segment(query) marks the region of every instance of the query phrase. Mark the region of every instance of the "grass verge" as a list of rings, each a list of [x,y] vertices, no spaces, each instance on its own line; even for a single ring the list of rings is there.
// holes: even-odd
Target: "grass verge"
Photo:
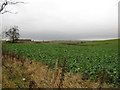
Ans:
[[[31,61],[27,59],[22,58],[16,55],[10,54],[3,54],[2,58],[3,62],[2,71],[3,71],[2,76],[2,80],[3,88],[110,88],[115,86],[102,84],[99,82],[94,82],[89,80],[83,79],[85,80],[81,79],[85,76],[81,76],[83,75],[77,73],[75,74],[71,74],[64,72],[63,68],[58,66],[60,62],[56,61],[56,65],[54,70],[48,69],[50,68],[46,66],[40,62],[35,61]]]

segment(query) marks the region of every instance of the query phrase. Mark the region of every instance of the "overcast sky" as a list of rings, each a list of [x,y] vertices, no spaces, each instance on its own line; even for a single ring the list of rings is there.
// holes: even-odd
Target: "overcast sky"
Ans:
[[[101,39],[118,38],[118,1],[120,0],[22,0],[26,2],[26,4],[21,4],[13,6],[10,6],[7,8],[13,12],[18,12],[18,14],[13,14],[7,13],[2,15],[3,30],[10,27],[11,26],[17,25],[19,27],[20,31],[21,38],[31,38],[35,40],[73,40],[92,39]]]

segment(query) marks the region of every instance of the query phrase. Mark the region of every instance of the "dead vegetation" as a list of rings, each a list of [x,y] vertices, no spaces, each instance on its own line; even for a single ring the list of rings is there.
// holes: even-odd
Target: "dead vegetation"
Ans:
[[[3,63],[2,70],[3,71],[2,76],[2,80],[3,88],[98,88],[100,85],[100,88],[104,88],[111,87],[113,86],[106,86],[98,82],[94,82],[89,80],[82,80],[83,76],[82,75],[78,73],[74,74],[70,74],[66,72],[66,60],[64,60],[64,62],[62,66],[59,65],[59,61],[61,61],[57,59],[56,62],[55,68],[54,70],[48,69],[50,68],[44,65],[40,62],[35,61],[31,61],[27,59],[21,58],[20,56],[13,54],[7,53],[3,53],[2,59]]]

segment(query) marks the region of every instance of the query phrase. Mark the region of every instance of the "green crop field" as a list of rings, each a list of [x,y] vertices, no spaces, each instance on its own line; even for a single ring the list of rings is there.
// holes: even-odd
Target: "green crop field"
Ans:
[[[112,40],[108,41],[94,42],[89,42],[86,44],[91,44],[104,43],[103,45],[89,46],[70,45],[52,44],[35,44],[29,43],[23,44],[17,43],[13,44],[7,43],[3,44],[3,48],[8,51],[12,52],[27,58],[31,60],[35,60],[40,61],[47,65],[51,65],[49,66],[53,69],[57,58],[58,59],[62,61],[64,59],[68,60],[67,61],[67,67],[68,67],[67,71],[70,73],[82,73],[87,74],[90,79],[94,80],[98,80],[98,78],[102,78],[103,74],[104,75],[106,84],[107,83],[110,83],[115,84],[119,83],[118,78],[118,47],[117,40]],[[105,44],[106,42],[110,44]],[[62,65],[62,62],[61,63]]]

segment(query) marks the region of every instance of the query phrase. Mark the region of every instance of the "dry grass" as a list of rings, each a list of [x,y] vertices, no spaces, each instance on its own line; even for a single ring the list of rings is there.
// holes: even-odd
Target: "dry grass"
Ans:
[[[57,87],[62,88],[98,88],[100,84],[101,83],[97,82],[96,83],[89,80],[83,80],[80,78],[84,77],[80,74],[73,74],[71,75],[65,72],[65,66],[64,64],[61,68],[59,65],[59,60],[56,61],[56,63],[55,70],[52,70],[48,68],[48,67],[44,65],[40,62],[35,61],[31,61],[27,59],[20,58],[19,56],[12,56],[8,54],[7,55],[3,55],[3,65],[2,72],[3,70],[2,76],[3,84],[3,88],[59,88]],[[103,85],[100,87],[106,88],[112,86],[103,86]]]

